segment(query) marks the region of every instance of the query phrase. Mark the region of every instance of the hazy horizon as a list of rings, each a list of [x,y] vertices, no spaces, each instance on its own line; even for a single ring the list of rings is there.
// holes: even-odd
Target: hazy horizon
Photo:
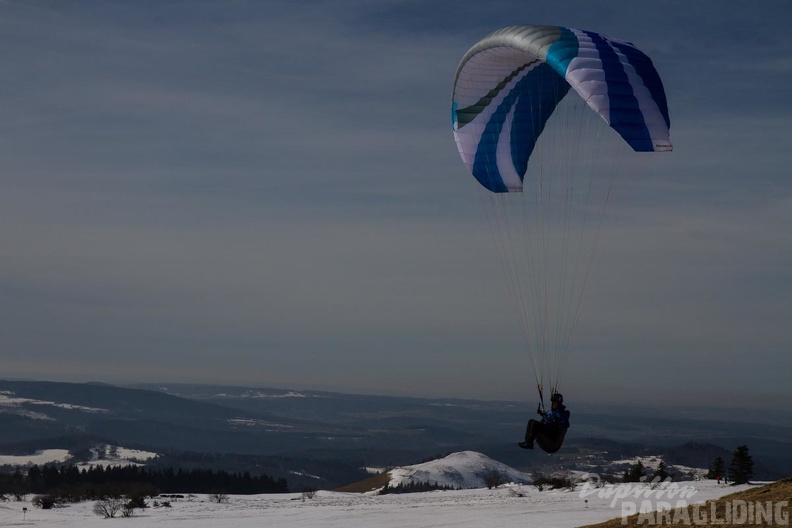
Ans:
[[[784,401],[771,400],[774,411],[773,416],[739,414],[743,411],[753,411],[766,408],[769,400],[760,398],[743,400],[735,403],[727,398],[718,399],[717,395],[688,394],[688,401],[679,401],[679,395],[665,394],[654,397],[633,392],[631,396],[618,397],[612,394],[591,394],[573,389],[566,393],[566,402],[577,411],[598,413],[605,412],[617,415],[624,413],[655,411],[658,417],[674,417],[694,419],[730,421],[737,412],[740,421],[753,421],[771,424],[781,419],[792,418],[792,406],[786,407]],[[98,384],[122,388],[157,390],[183,397],[177,389],[189,387],[228,389],[263,390],[327,393],[351,396],[482,402],[486,403],[524,406],[527,416],[531,416],[539,400],[537,394],[527,391],[524,397],[512,398],[490,398],[429,391],[425,393],[387,390],[358,390],[354,388],[270,384],[266,385],[158,380],[159,381],[106,379],[65,380],[30,378],[18,378],[5,376],[0,381],[44,383]]]

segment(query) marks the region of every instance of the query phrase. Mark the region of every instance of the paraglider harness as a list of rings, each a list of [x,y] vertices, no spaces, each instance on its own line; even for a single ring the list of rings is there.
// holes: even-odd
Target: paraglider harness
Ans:
[[[537,408],[537,412],[542,418],[541,422],[542,426],[536,433],[535,440],[538,446],[544,451],[548,453],[554,453],[558,451],[562,445],[569,425],[564,426],[560,424],[552,422],[548,422],[548,413],[545,409],[543,394],[543,387],[538,385],[540,400]],[[551,402],[559,398],[559,404],[563,404],[563,398],[555,388],[552,388]],[[563,409],[566,416],[567,425],[570,414],[569,410]]]

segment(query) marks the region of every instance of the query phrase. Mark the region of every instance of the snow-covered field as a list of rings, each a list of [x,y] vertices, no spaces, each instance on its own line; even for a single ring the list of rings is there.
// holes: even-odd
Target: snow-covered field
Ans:
[[[77,463],[78,469],[85,469],[96,466],[110,467],[111,466],[140,466],[157,457],[157,453],[152,452],[107,445],[100,445],[91,449],[92,456],[90,461]]]
[[[79,469],[85,469],[95,466],[102,466],[106,467],[113,466],[143,465],[147,462],[159,456],[157,453],[103,444],[100,444],[91,449],[91,460],[80,462],[76,464]],[[45,449],[29,455],[8,455],[0,454],[0,465],[7,465],[23,467],[33,465],[42,465],[53,462],[63,463],[72,460],[72,454],[66,449]]]
[[[69,451],[64,449],[49,449],[42,450],[30,455],[0,455],[0,465],[4,465],[23,466],[36,464],[41,465],[53,462],[65,462],[71,458]]]
[[[70,410],[77,410],[89,413],[109,413],[108,409],[89,407],[71,404],[17,397],[10,391],[0,391],[0,408],[6,412],[27,416],[36,419],[53,420],[45,414],[27,410],[22,405],[35,405],[44,407],[48,406]]]
[[[389,470],[390,485],[426,482],[463,488],[455,491],[378,495],[376,491],[364,494],[321,491],[309,496],[302,494],[278,494],[230,497],[227,503],[212,502],[207,495],[188,496],[181,499],[158,499],[171,501],[171,507],[155,507],[155,500],[148,500],[151,507],[138,511],[132,519],[119,518],[109,521],[93,513],[93,503],[84,503],[44,510],[33,507],[30,496],[25,502],[0,502],[0,526],[106,527],[111,524],[173,528],[209,527],[258,528],[262,526],[276,526],[280,528],[334,528],[471,527],[524,528],[528,526],[557,527],[574,527],[621,517],[623,512],[635,513],[644,509],[672,508],[719,497],[748,487],[726,487],[709,480],[679,482],[601,485],[595,476],[578,483],[574,490],[540,490],[530,484],[530,476],[473,451],[462,451],[440,459]],[[156,454],[101,445],[96,447],[92,463],[128,457],[142,459]],[[498,471],[508,484],[491,490],[483,486],[484,475]]]
[[[613,495],[619,488],[584,489],[581,484],[575,491],[540,491],[529,485],[510,485],[491,490],[479,489],[378,496],[319,491],[313,498],[303,498],[301,494],[231,496],[226,504],[213,503],[204,495],[171,501],[172,506],[139,510],[133,518],[103,519],[92,512],[93,503],[85,503],[47,510],[36,509],[28,502],[0,502],[0,526],[39,526],[73,528],[124,526],[171,528],[259,528],[263,526],[275,526],[281,528],[384,528],[423,527],[440,528],[445,526],[479,528],[491,526],[501,528],[523,528],[527,526],[558,527],[573,527],[620,517],[623,501],[635,501],[634,497],[615,501]],[[696,492],[686,500],[690,503],[719,497],[748,487],[723,487],[711,481],[676,482],[677,489]],[[667,501],[674,505],[680,496],[669,500],[655,495],[637,500]]]

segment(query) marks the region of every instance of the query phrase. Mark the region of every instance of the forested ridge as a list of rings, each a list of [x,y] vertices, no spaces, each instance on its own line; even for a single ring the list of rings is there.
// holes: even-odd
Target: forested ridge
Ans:
[[[81,469],[73,465],[57,467],[53,465],[33,465],[25,472],[18,470],[14,473],[0,474],[0,494],[6,495],[63,493],[68,490],[81,490],[80,494],[101,496],[111,494],[116,490],[120,494],[126,493],[129,487],[146,486],[152,493],[206,493],[221,492],[235,494],[284,493],[289,491],[286,479],[276,479],[266,475],[252,476],[247,472],[235,473],[197,469],[185,470],[168,468],[164,469],[156,469],[139,466],[116,466],[104,467],[100,465]]]

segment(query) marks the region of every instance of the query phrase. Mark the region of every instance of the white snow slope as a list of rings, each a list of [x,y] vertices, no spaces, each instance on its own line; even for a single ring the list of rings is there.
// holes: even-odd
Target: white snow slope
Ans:
[[[668,508],[707,500],[745,489],[749,486],[726,487],[709,480],[663,483],[655,487],[645,484],[624,484],[596,487],[594,479],[578,484],[575,490],[538,490],[535,486],[519,484],[531,480],[527,475],[476,452],[464,451],[438,460],[391,470],[391,486],[413,481],[428,482],[469,489],[420,493],[379,495],[375,493],[359,494],[322,491],[311,497],[301,494],[274,494],[230,497],[227,503],[217,504],[204,494],[171,501],[171,507],[154,507],[154,500],[148,501],[152,507],[138,511],[133,519],[117,519],[120,524],[141,527],[172,528],[259,528],[263,526],[276,526],[280,528],[438,528],[446,526],[457,528],[523,528],[527,526],[558,527],[574,527],[621,517],[623,512],[632,513],[641,508]],[[30,498],[22,502],[0,502],[0,526],[53,526],[65,528],[107,528],[107,520],[92,513],[93,503],[84,503],[44,510],[33,507]],[[482,475],[493,470],[498,471],[511,483],[492,489],[485,489]]]
[[[443,527],[478,528],[574,527],[620,517],[622,512],[622,502],[635,499],[613,499],[614,491],[579,488],[574,491],[539,491],[533,486],[508,485],[499,488],[388,495],[366,495],[320,491],[312,498],[304,498],[299,494],[231,496],[227,503],[216,504],[203,495],[188,499],[173,500],[170,508],[148,508],[137,513],[134,518],[107,520],[94,514],[91,503],[83,503],[50,510],[43,510],[33,507],[30,502],[0,502],[0,526],[32,526],[68,528],[106,528],[110,525],[164,528],[257,528],[268,526],[283,528],[439,528]],[[680,488],[689,487],[695,493],[688,503],[715,498],[745,489],[749,486],[724,487],[710,481],[676,482]],[[659,502],[657,498],[642,498],[638,502],[649,500]],[[676,505],[676,498],[669,503]]]
[[[465,451],[451,454],[444,458],[410,466],[395,468],[390,471],[391,478],[389,483],[391,487],[417,482],[462,489],[481,488],[486,486],[485,478],[494,471],[501,475],[503,483],[529,484],[533,481],[530,476],[509,466],[493,460],[481,453],[470,451]]]

